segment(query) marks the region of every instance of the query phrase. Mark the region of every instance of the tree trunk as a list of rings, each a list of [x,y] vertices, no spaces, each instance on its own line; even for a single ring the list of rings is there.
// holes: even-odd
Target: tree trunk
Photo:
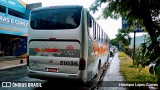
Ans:
[[[158,77],[158,90],[160,90],[160,79]]]
[[[141,15],[143,22],[143,23],[147,30],[149,35],[150,35],[152,42],[155,42],[156,38],[155,40],[155,29],[153,27],[153,23],[150,11],[149,12],[150,8],[149,10],[149,4],[148,0],[140,0],[140,8],[141,6],[140,10],[141,8],[140,12],[141,10]]]

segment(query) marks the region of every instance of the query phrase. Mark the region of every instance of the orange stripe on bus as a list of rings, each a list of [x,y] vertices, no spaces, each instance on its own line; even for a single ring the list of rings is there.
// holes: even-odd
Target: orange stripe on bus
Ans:
[[[61,51],[57,48],[55,48],[50,52],[59,52]]]
[[[34,48],[35,51],[38,52],[40,51],[39,48]]]
[[[93,41],[93,46],[94,52],[96,56],[103,54],[107,52],[107,44],[105,44],[103,43],[99,48],[98,42]]]
[[[57,48],[43,48],[40,50],[39,48],[35,48],[33,49],[37,52],[62,52]]]
[[[101,55],[103,52],[103,47],[102,45],[99,49],[99,54]]]
[[[45,52],[46,50],[47,49],[43,48],[39,51],[41,52]]]
[[[44,52],[51,52],[52,48],[46,48],[48,49]]]
[[[95,55],[98,56],[99,52],[99,47],[97,42],[93,42],[93,47]]]
[[[103,53],[107,52],[107,45],[105,44],[102,45],[103,49]]]

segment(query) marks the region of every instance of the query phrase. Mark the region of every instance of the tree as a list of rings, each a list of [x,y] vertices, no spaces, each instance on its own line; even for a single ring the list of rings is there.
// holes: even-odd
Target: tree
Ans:
[[[148,65],[152,62],[156,62],[155,70],[159,70],[159,69],[156,68],[160,68],[160,31],[160,15],[159,17],[160,9],[160,0],[97,0],[91,5],[90,10],[92,10],[94,12],[99,9],[97,8],[100,7],[102,3],[106,3],[107,1],[108,5],[103,9],[102,17],[106,19],[109,17],[116,19],[120,17],[122,17],[126,19],[127,21],[127,26],[128,24],[127,30],[130,31],[136,28],[136,27],[141,28],[142,28],[147,31],[150,37],[150,43],[148,44],[147,45],[144,51],[147,51],[143,54],[150,55],[150,57],[145,60],[147,61],[143,64]],[[159,72],[158,76],[160,79],[160,71]]]
[[[128,47],[130,45],[131,37],[127,34],[129,33],[124,30],[120,29],[118,30],[118,34],[116,34],[116,38],[111,40],[111,44],[117,46],[118,48],[119,44],[119,41],[123,42],[122,43],[122,47]]]

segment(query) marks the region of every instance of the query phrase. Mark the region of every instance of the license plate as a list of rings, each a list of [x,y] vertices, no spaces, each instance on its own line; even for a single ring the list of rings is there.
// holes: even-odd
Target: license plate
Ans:
[[[47,68],[47,71],[50,72],[58,72],[58,68]]]

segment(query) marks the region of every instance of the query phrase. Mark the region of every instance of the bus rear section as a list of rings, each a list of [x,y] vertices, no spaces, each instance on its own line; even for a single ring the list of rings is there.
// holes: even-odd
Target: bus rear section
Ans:
[[[58,6],[54,7],[40,8],[34,10],[31,12],[29,28],[28,45],[28,74],[30,77],[44,79],[58,78],[71,79],[81,79],[84,73],[83,68],[84,70],[85,64],[84,62],[83,64],[83,59],[80,59],[81,45],[81,35],[80,37],[81,30],[80,32],[81,27],[80,23],[81,17],[81,13],[82,7],[78,6],[64,7],[66,6],[59,7]]]

